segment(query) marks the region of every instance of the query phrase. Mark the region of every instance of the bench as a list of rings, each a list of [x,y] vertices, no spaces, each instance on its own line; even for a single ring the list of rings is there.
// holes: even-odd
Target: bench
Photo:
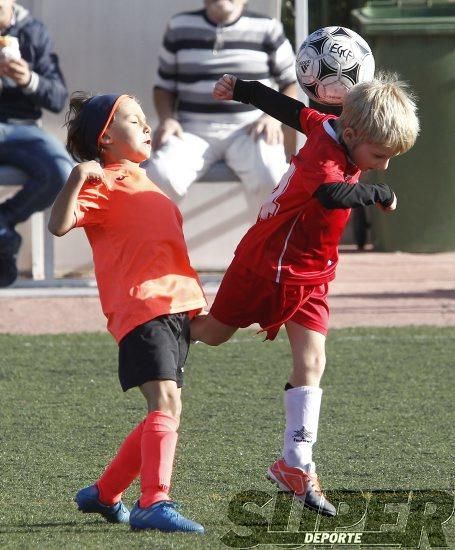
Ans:
[[[230,181],[235,182],[239,182],[240,180],[235,172],[232,171],[230,167],[226,165],[223,161],[218,161],[211,166],[201,177],[197,182],[202,183],[211,183],[228,182]]]
[[[31,239],[32,261],[32,277],[34,281],[46,281],[54,279],[54,258],[53,237],[47,229],[47,225],[49,216],[49,210],[35,213],[31,216]],[[0,165],[0,186],[22,186],[27,180],[28,176],[21,170],[11,166]]]

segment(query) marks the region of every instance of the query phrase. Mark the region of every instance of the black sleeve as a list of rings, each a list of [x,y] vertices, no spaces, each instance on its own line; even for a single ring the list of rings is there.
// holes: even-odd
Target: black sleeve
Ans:
[[[326,209],[353,208],[363,206],[373,205],[380,202],[384,208],[391,205],[394,199],[394,191],[386,184],[369,184],[360,182],[356,184],[340,183],[324,184],[318,187],[314,195]]]
[[[244,81],[238,78],[234,88],[233,99],[240,102],[253,105],[283,123],[301,132],[303,131],[300,124],[300,110],[306,106],[304,104],[256,81]]]

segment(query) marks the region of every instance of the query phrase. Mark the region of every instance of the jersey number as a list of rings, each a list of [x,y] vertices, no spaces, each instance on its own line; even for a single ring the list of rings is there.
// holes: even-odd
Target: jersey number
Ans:
[[[278,213],[280,206],[278,200],[281,195],[285,192],[288,187],[290,181],[295,171],[295,167],[293,163],[289,167],[288,171],[284,174],[279,183],[274,189],[265,202],[262,206],[259,213],[258,219],[263,220],[270,218],[274,216]]]

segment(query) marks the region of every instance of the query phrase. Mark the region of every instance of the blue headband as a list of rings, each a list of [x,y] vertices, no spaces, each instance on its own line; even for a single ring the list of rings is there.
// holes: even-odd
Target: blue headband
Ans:
[[[80,113],[80,130],[84,141],[95,158],[99,156],[98,146],[98,142],[101,136],[104,132],[114,113],[118,100],[123,96],[120,94],[107,94],[103,95],[95,95],[85,102]]]

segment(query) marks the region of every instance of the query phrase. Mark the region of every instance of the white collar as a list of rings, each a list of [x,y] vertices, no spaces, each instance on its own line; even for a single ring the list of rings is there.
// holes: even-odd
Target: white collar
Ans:
[[[340,142],[335,131],[329,121],[333,119],[326,119],[323,123],[323,127],[327,134],[339,144],[340,144]]]

